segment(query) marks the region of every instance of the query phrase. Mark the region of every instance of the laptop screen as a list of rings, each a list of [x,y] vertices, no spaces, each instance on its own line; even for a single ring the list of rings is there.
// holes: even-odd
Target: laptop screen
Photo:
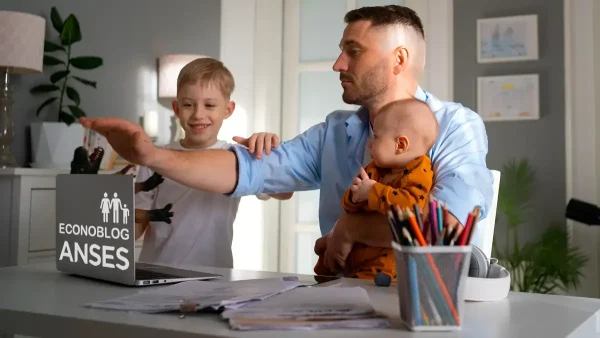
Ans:
[[[130,175],[120,175],[62,174],[56,177],[56,268],[61,271],[105,280],[130,284],[135,281],[135,268],[134,259],[135,255],[134,184],[134,177]]]

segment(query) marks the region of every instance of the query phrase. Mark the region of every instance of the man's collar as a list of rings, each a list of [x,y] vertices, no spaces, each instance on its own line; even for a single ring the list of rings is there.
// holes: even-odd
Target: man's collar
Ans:
[[[369,114],[367,109],[362,106],[358,108],[356,112],[346,119],[345,123],[347,127],[351,125],[360,125],[369,123]]]
[[[429,98],[429,94],[424,91],[419,85],[414,95],[415,98],[420,100],[426,103]]]

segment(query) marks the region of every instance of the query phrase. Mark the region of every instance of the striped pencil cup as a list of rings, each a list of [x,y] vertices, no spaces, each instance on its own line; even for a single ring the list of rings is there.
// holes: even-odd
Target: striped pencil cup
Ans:
[[[464,302],[464,288],[469,267],[472,246],[403,246],[393,241],[397,273],[397,289],[399,297],[400,317],[403,323],[412,331],[452,331],[461,329]]]

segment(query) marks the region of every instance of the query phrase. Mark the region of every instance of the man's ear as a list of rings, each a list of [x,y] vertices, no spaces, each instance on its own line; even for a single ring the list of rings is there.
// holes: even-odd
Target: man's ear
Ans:
[[[179,113],[180,113],[179,108],[179,107],[176,100],[173,100],[172,103],[172,108],[174,112],[175,115],[179,118],[180,118]]]
[[[397,75],[404,71],[408,66],[408,50],[403,46],[398,46],[394,51],[394,64],[393,69],[394,75]]]
[[[407,137],[405,136],[400,136],[396,138],[396,154],[401,154],[408,150],[409,145],[409,141]]]
[[[233,101],[228,101],[226,105],[226,112],[225,119],[229,118],[232,114],[235,109],[235,102]]]

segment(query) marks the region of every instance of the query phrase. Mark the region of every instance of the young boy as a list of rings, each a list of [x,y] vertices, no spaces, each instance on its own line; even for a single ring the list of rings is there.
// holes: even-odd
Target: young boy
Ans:
[[[178,266],[189,265],[233,268],[232,248],[233,225],[241,198],[232,198],[219,194],[189,188],[169,179],[165,180],[154,189],[147,192],[142,191],[136,194],[136,209],[159,209],[171,203],[171,223],[159,222],[150,222],[148,226],[138,233],[145,233],[139,261]],[[220,61],[210,58],[201,58],[193,61],[182,68],[177,81],[177,99],[171,103],[174,112],[185,132],[185,138],[168,146],[169,148],[190,151],[200,151],[204,149],[226,148],[230,146],[226,141],[218,140],[217,136],[224,120],[230,117],[234,110],[236,104],[229,99],[234,89],[234,80],[232,74]],[[276,135],[262,133],[257,137],[252,137],[250,147],[253,151],[256,145],[276,143]],[[144,182],[154,174],[147,167],[141,167],[136,178],[137,182]],[[289,199],[292,194],[281,194],[272,196],[281,199]]]
[[[345,211],[351,213],[373,211],[386,215],[391,205],[412,208],[416,203],[423,211],[433,184],[433,173],[431,161],[427,154],[436,141],[438,130],[438,123],[433,113],[425,103],[415,99],[391,102],[382,109],[373,122],[373,138],[369,145],[372,160],[365,169],[361,168],[360,173],[343,197],[342,206]],[[347,260],[348,270],[345,277],[368,279],[373,279],[378,272],[386,273],[395,281],[396,273],[393,249],[373,247],[358,244],[354,247]],[[317,275],[331,275],[332,273],[322,264],[322,252],[314,270]]]

